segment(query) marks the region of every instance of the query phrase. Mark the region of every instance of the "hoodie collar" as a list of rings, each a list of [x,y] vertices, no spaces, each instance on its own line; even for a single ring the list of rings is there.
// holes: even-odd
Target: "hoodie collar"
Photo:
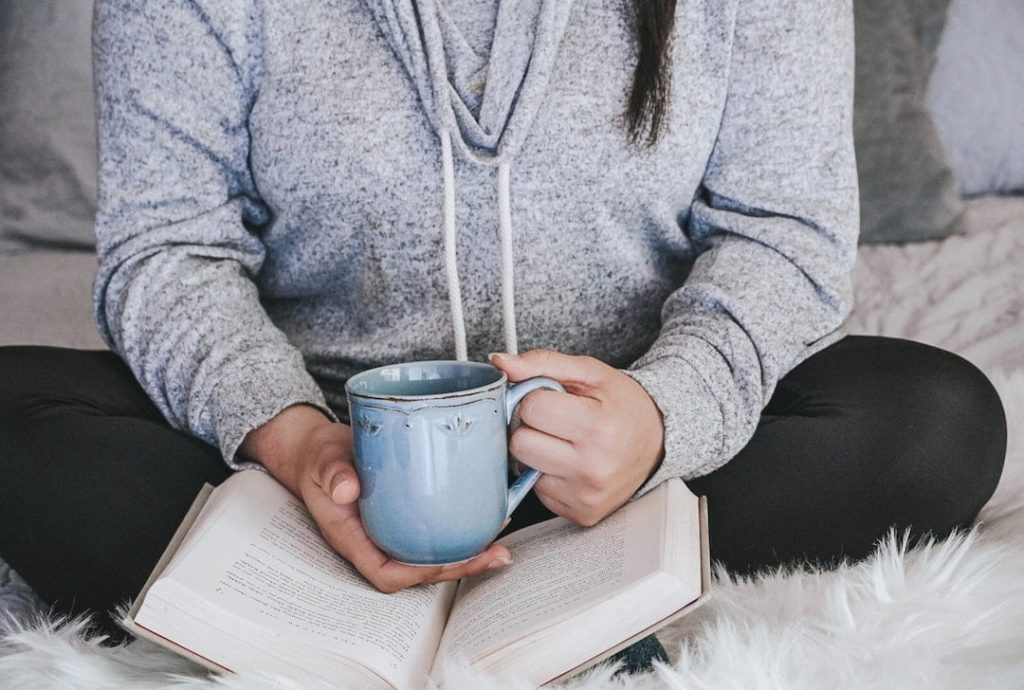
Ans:
[[[451,33],[450,20],[433,0],[365,0],[377,23],[413,82],[435,133],[439,136],[442,129],[452,131],[455,147],[468,158],[479,164],[496,166],[500,161],[514,157],[526,136],[546,90],[568,22],[574,0],[502,0],[498,10],[487,70],[487,77],[478,120],[465,105],[449,78],[447,60],[464,59],[462,51],[452,49],[447,55],[443,36]]]

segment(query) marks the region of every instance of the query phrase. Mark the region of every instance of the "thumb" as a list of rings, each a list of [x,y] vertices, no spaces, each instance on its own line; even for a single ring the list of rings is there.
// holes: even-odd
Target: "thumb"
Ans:
[[[348,462],[338,459],[327,461],[320,466],[316,482],[335,504],[346,505],[352,503],[357,500],[360,494],[360,486],[358,476],[353,466]]]
[[[487,357],[491,364],[505,373],[510,381],[518,381],[529,377],[533,375],[526,364],[519,355],[499,352],[490,352]]]
[[[600,386],[604,380],[608,366],[593,357],[570,355],[546,349],[534,349],[519,355],[513,355],[506,353],[490,353],[488,357],[492,364],[506,373],[510,381],[520,381],[524,379],[539,376],[549,377],[573,388],[586,389]]]

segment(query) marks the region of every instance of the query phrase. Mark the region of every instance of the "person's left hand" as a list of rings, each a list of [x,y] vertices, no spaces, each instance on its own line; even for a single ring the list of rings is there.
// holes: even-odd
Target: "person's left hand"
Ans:
[[[539,389],[528,394],[518,407],[521,424],[511,435],[509,451],[521,463],[543,472],[534,489],[541,502],[551,511],[580,525],[592,526],[629,500],[658,467],[663,457],[664,427],[660,411],[641,385],[621,371],[591,356],[576,356],[543,349],[538,349],[517,355],[493,352],[490,360],[514,382],[537,376],[545,376],[559,381],[568,392]]]

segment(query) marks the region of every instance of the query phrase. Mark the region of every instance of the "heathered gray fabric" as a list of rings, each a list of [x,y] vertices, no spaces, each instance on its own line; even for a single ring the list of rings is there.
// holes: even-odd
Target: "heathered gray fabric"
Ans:
[[[474,117],[479,117],[479,110],[486,81],[488,63],[498,6],[496,0],[435,0],[438,8],[438,22],[444,42],[444,51],[448,58],[447,65],[449,81]]]
[[[509,8],[531,4],[501,3],[488,78],[480,113],[501,131],[454,130],[457,251],[471,360],[502,348],[495,167],[486,155],[503,151],[510,161],[516,309],[520,351],[541,347],[597,357],[624,370],[646,388],[666,417],[666,460],[639,494],[670,476],[696,477],[721,466],[747,443],[778,379],[806,357],[839,339],[852,301],[851,272],[856,253],[858,205],[852,131],[853,43],[851,2],[834,0],[724,0],[679,3],[674,39],[672,100],[665,133],[654,151],[629,149],[620,120],[637,53],[619,0],[543,1],[535,44],[525,40]],[[219,446],[231,467],[249,466],[235,451],[245,434],[293,402],[308,402],[347,421],[343,383],[367,367],[408,360],[453,358],[454,343],[442,252],[441,156],[432,98],[451,89],[424,89],[424,54],[392,48],[409,20],[411,0],[340,0],[330,3],[293,3],[286,0],[98,1],[96,10],[95,59],[99,116],[100,180],[95,314],[104,340],[126,360],[169,422]],[[519,90],[510,122],[506,101],[525,64],[537,71]]]
[[[486,58],[489,54],[493,37],[493,31],[498,9],[498,3],[494,0],[434,0],[439,10],[439,17],[442,28],[446,21],[452,21],[462,39],[466,41],[478,55]]]

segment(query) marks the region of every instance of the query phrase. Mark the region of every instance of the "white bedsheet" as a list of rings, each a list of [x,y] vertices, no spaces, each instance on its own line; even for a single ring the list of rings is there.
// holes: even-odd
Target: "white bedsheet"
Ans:
[[[849,332],[911,338],[957,352],[987,372],[1000,368],[1024,369],[1024,196],[991,197],[974,199],[967,203],[967,233],[943,240],[903,245],[877,245],[861,247],[855,269],[855,308],[848,322]]]

